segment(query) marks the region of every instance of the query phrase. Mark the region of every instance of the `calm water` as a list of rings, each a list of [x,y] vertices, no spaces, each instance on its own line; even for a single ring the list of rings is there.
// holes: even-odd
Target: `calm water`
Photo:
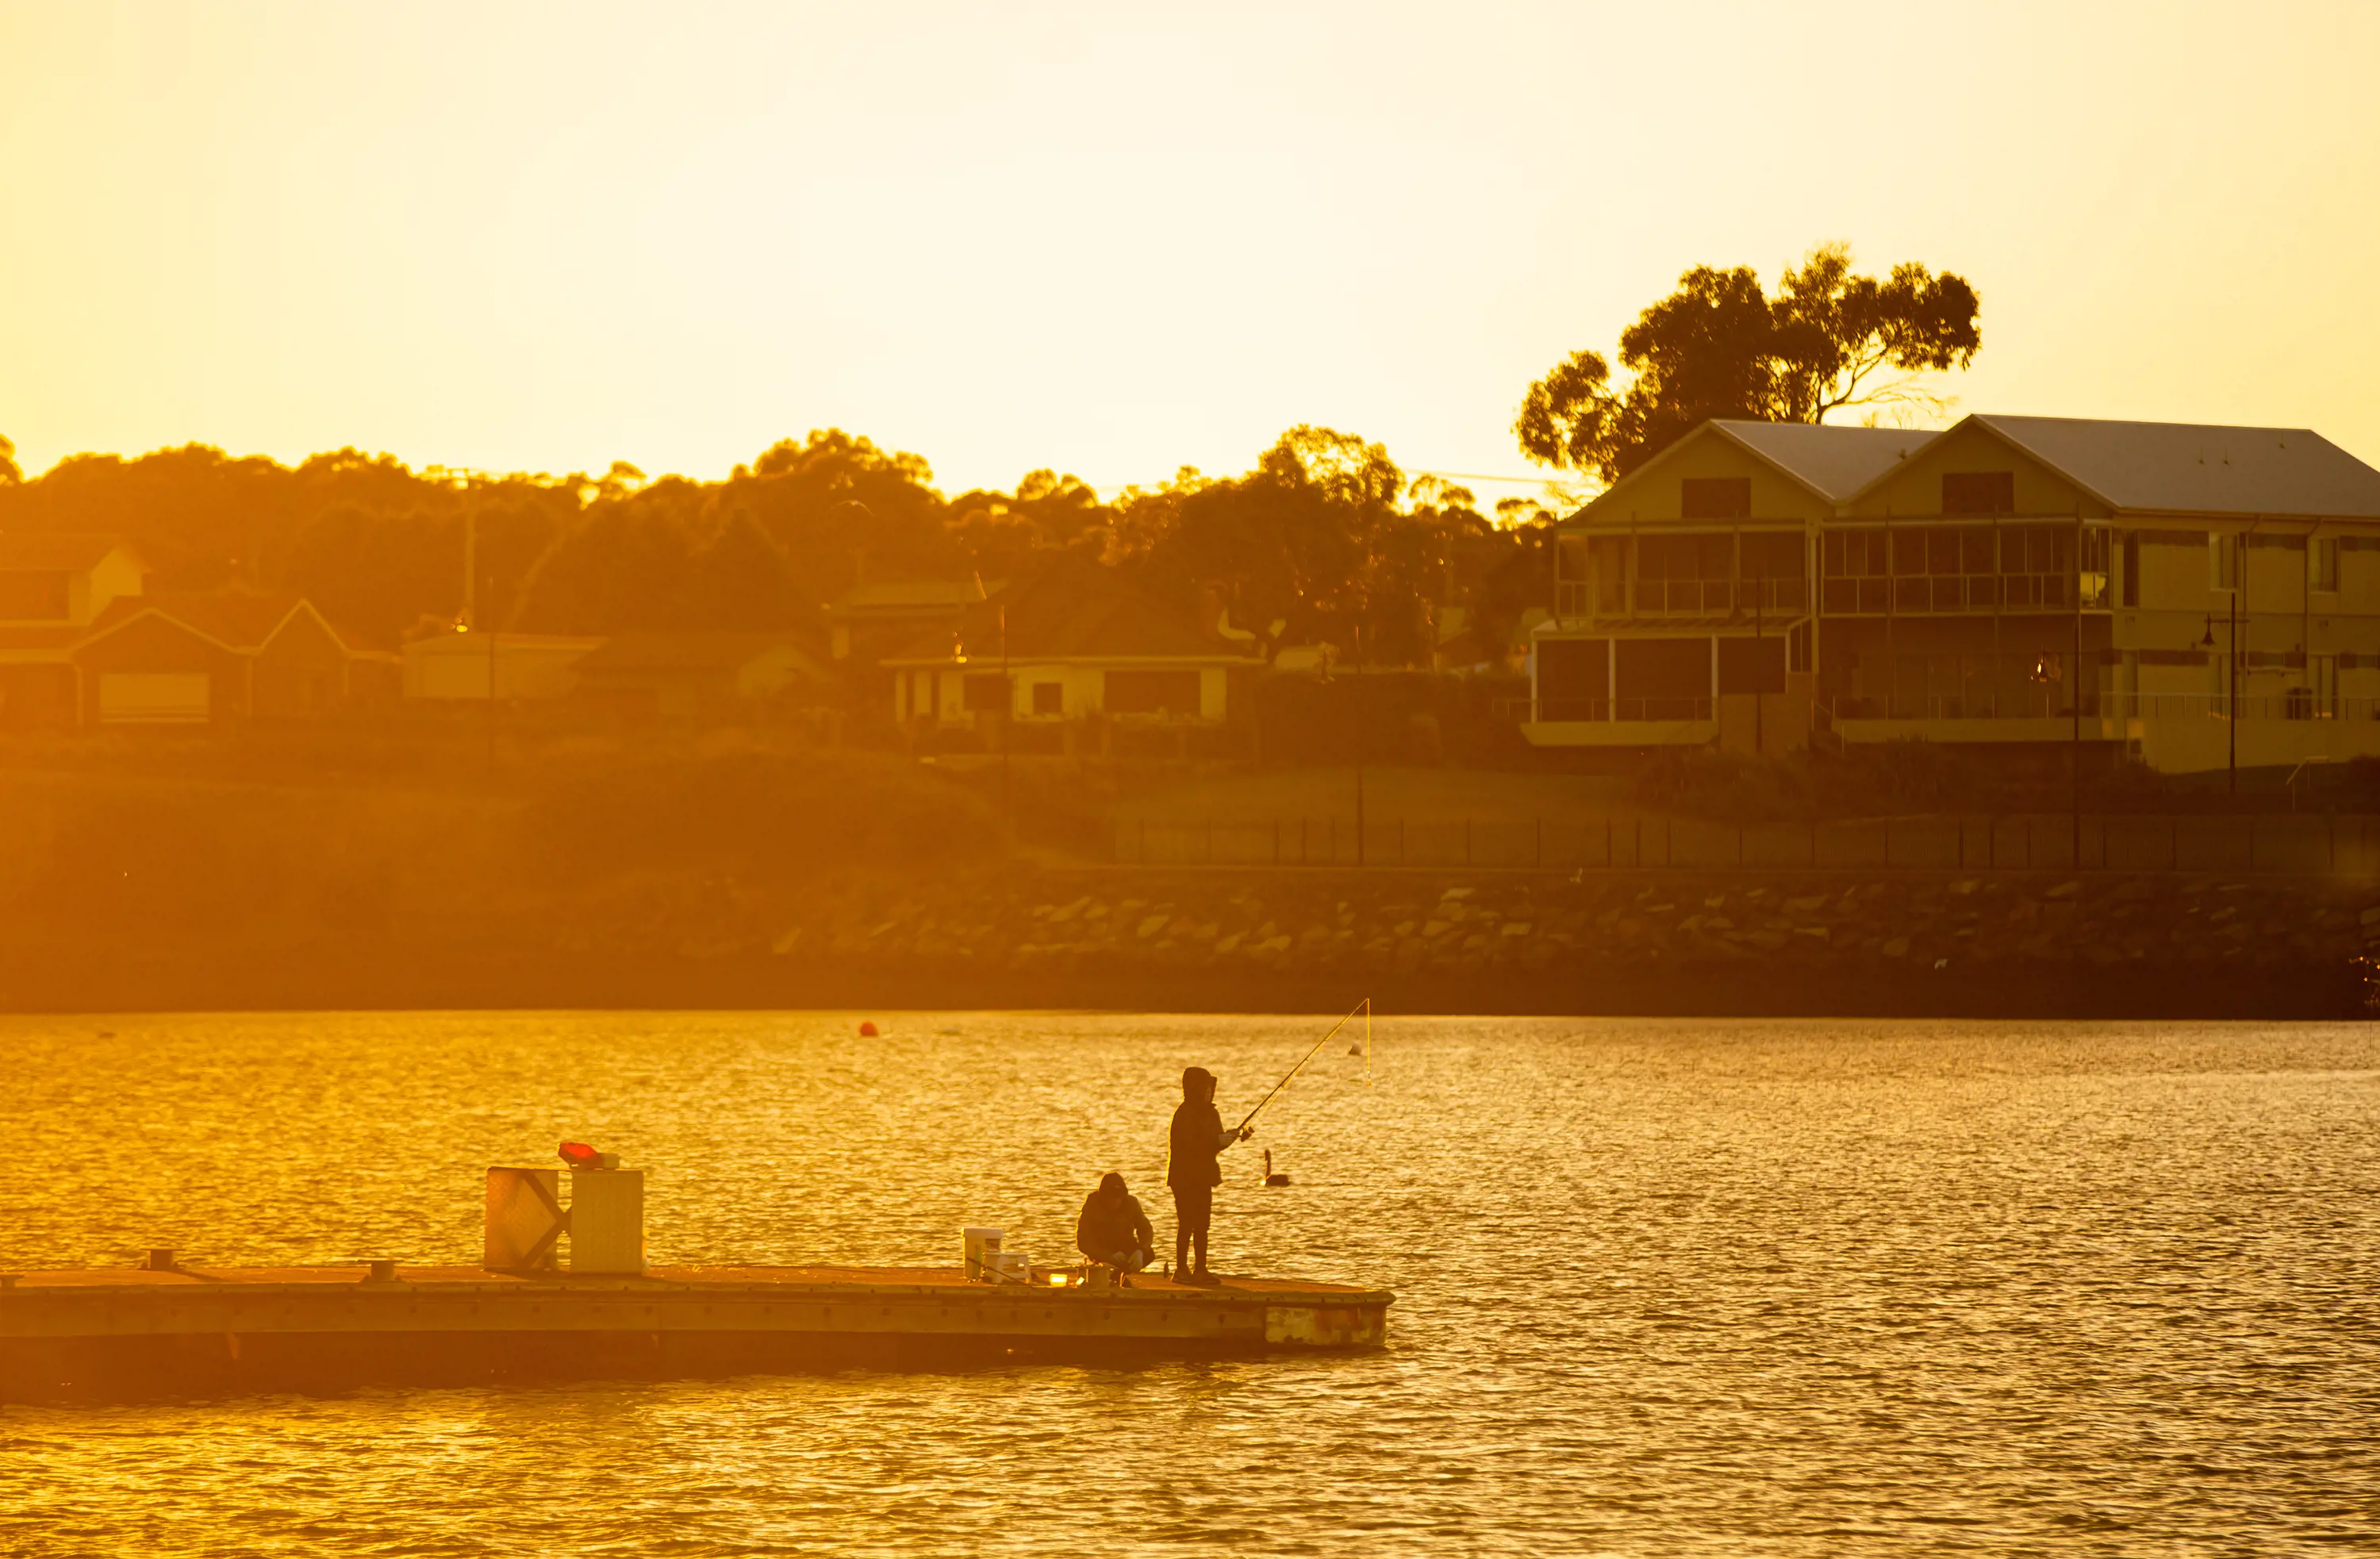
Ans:
[[[1203,1545],[1269,1553],[2271,1553],[2380,1549],[2380,1032],[2360,1028],[1494,1021],[1382,1021],[1371,1073],[1336,1044],[1260,1123],[1294,1188],[1263,1191],[1249,1152],[1217,1201],[1220,1267],[1392,1285],[1391,1350],[1349,1359],[351,1394],[91,1409],[0,1407],[0,1553],[535,1554],[1170,1553]],[[0,1020],[0,1268],[128,1264],[152,1243],[214,1263],[476,1260],[480,1171],[580,1136],[649,1168],[652,1258],[667,1261],[950,1261],[963,1224],[998,1223],[1036,1255],[1062,1253],[1080,1197],[1102,1169],[1123,1169],[1171,1238],[1159,1176],[1180,1066],[1215,1067],[1231,1118],[1321,1031],[1309,1019],[897,1014],[868,1041],[847,1015],[217,1017]]]

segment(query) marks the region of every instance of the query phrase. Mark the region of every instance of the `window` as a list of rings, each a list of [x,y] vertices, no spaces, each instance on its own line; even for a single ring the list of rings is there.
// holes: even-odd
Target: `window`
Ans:
[[[1985,472],[1946,472],[1941,479],[1943,514],[1963,516],[2010,514],[2015,513],[2013,471],[1993,471]]]
[[[1799,532],[1746,534],[1742,539],[1742,570],[1746,578],[1767,579],[1800,579],[1805,572],[1803,537]]]
[[[1062,684],[1054,682],[1038,682],[1032,685],[1032,713],[1037,716],[1058,716],[1063,713],[1063,688]]]
[[[1835,615],[1866,614],[1878,615],[1888,610],[1887,554],[1888,536],[1883,530],[1832,530],[1822,537],[1822,563],[1824,577],[1823,610]]]
[[[1751,532],[1741,536],[1741,603],[1767,611],[1798,612],[1807,609],[1805,538],[1800,532]]]
[[[1625,559],[1628,539],[1620,536],[1594,537],[1590,543],[1591,566],[1593,571],[1595,609],[1600,615],[1618,615],[1626,612]]]
[[[971,713],[1005,712],[1009,707],[1007,676],[995,674],[968,674],[963,678],[963,709]]]
[[[2308,549],[2309,590],[2318,592],[2336,592],[2338,589],[2338,568],[2339,542],[2337,537],[2316,537],[2312,539]]]
[[[2222,591],[2237,590],[2241,538],[2234,534],[2216,533],[2208,535],[2210,589]]]
[[[1195,670],[1174,671],[1110,671],[1104,674],[1104,703],[1107,713],[1117,714],[1164,714],[1177,717],[1196,716],[1199,712],[1199,674]]]
[[[1750,478],[1686,478],[1682,482],[1681,517],[1687,519],[1736,519],[1747,518],[1751,515]]]
[[[1549,722],[1607,719],[1609,713],[1609,641],[1603,639],[1540,639],[1536,645],[1536,691],[1538,718]]]
[[[1637,541],[1638,587],[1635,604],[1639,612],[1709,613],[1728,611],[1731,606],[1730,576],[1733,559],[1733,538],[1726,534],[1642,536]]]

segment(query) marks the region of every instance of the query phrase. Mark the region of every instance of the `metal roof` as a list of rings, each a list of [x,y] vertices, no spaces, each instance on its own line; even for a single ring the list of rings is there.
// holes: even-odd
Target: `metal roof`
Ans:
[[[2119,510],[2201,514],[2380,518],[2380,472],[2310,430],[1978,414],[1965,420],[1985,427]]]
[[[1710,425],[1834,504],[1843,502],[1940,434],[1937,431],[1715,419]]]

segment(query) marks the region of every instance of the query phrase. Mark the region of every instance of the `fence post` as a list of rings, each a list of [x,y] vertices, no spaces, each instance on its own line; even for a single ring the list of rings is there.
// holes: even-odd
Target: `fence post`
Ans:
[[[1541,816],[1533,818],[1535,838],[1534,848],[1534,863],[1536,868],[1543,869],[1543,834]]]
[[[1148,860],[1147,849],[1148,829],[1148,822],[1145,816],[1139,820],[1139,844],[1138,858],[1141,864],[1147,864]]]
[[[1740,870],[1743,868],[1746,862],[1745,832],[1743,825],[1740,823],[1738,830],[1739,838],[1738,865]]]
[[[2169,814],[2168,821],[2169,846],[2169,870],[2179,871],[2179,819]]]
[[[1635,846],[1633,864],[1641,869],[1644,865],[1643,851],[1643,821],[1641,817],[1635,820]]]
[[[1299,835],[1299,861],[1302,866],[1309,863],[1309,854],[1307,839],[1309,820],[1301,814]]]
[[[1402,867],[1407,863],[1406,842],[1406,819],[1401,814],[1399,821],[1399,863]]]
[[[1206,864],[1211,867],[1215,863],[1213,854],[1214,832],[1213,821],[1210,816],[1206,824],[1205,851]]]
[[[1817,823],[1814,818],[1809,825],[1809,865],[1815,869],[1818,863]]]
[[[1281,863],[1281,835],[1280,821],[1276,815],[1272,826],[1272,864],[1277,868]]]
[[[1609,869],[1616,864],[1614,857],[1614,826],[1613,820],[1607,816],[1606,832],[1606,868]]]
[[[2033,865],[2033,829],[2031,814],[2025,816],[2025,843],[2024,860],[2026,870],[2030,871]]]
[[[1336,822],[1335,811],[1329,820],[1329,851],[1328,856],[1329,863],[1333,867],[1337,866]]]
[[[1473,863],[1472,820],[1466,815],[1463,824],[1464,854],[1464,864],[1468,869]]]
[[[2255,869],[2256,818],[2251,813],[2247,834],[2247,872],[2252,874]]]
[[[1884,819],[1884,868],[1889,871],[1892,861],[1892,826],[1890,817]]]

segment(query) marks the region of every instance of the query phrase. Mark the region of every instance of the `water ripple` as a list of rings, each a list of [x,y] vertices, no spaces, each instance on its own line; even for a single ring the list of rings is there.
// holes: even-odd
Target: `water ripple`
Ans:
[[[1266,1113],[1264,1136],[1297,1185],[1267,1193],[1246,1162],[1217,1199],[1223,1266],[1396,1286],[1391,1349],[1372,1358],[389,1392],[94,1408],[0,1407],[0,1553],[601,1555],[1166,1553],[1220,1543],[1263,1553],[1718,1555],[2270,1553],[2380,1550],[2380,1041],[2350,1027],[1561,1022],[1497,1019],[1383,1023],[1369,1087],[1357,1058],[1325,1056]],[[647,1164],[657,1261],[948,1261],[962,1224],[1001,1223],[1035,1253],[1062,1253],[1082,1190],[1116,1167],[1160,1206],[1165,1121],[1185,1061],[1221,1072],[1225,1107],[1249,1101],[1317,1032],[1299,1018],[895,1014],[870,1041],[844,1015],[506,1014],[0,1019],[0,1131],[12,1168],[0,1268],[127,1264],[153,1244],[210,1264],[474,1259],[483,1166],[541,1160],[567,1134]]]

